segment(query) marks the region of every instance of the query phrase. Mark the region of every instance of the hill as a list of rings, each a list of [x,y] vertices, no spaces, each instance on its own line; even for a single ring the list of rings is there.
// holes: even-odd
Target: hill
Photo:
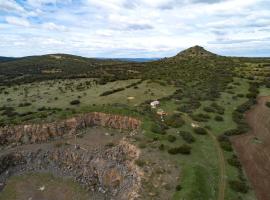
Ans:
[[[220,56],[206,50],[202,47],[198,46],[194,46],[179,53],[175,56],[159,60],[147,62],[135,62],[116,60],[88,58],[78,56],[63,54],[54,54],[39,56],[34,56],[26,57],[8,62],[0,63],[0,84],[5,85],[10,84],[23,83],[46,80],[73,78],[97,78],[101,84],[118,80],[137,79],[151,80],[180,87],[190,87],[181,92],[181,95],[190,98],[213,98],[218,96],[220,91],[232,80],[232,74],[234,67],[238,65],[232,58]]]
[[[198,57],[202,58],[207,57],[213,57],[218,56],[218,55],[204,49],[203,47],[197,45],[193,47],[191,47],[181,52],[174,57]]]
[[[2,62],[6,62],[15,60],[18,58],[10,57],[1,57],[0,55],[0,64]]]
[[[117,60],[107,59],[102,59],[88,58],[77,56],[65,54],[49,54],[51,55],[33,56],[25,57],[15,60],[11,60],[7,62],[0,63],[0,73],[2,77],[0,75],[0,84],[23,83],[28,82],[32,82],[38,80],[43,80],[65,78],[80,78],[87,77],[98,78],[102,78],[106,77],[109,81],[120,79],[126,79],[130,77],[127,73],[129,62]],[[124,66],[125,70],[121,70]]]

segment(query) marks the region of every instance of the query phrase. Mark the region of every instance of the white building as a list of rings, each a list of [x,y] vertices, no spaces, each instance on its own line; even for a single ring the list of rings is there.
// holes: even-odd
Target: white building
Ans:
[[[150,104],[152,108],[156,108],[160,103],[159,101],[154,101],[150,103]]]

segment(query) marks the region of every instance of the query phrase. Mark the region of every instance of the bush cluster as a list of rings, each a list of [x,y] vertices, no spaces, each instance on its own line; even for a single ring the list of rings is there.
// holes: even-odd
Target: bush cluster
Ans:
[[[207,132],[204,128],[200,127],[196,127],[194,128],[193,129],[194,133],[201,135],[206,135],[207,133]]]
[[[168,138],[167,136],[168,141],[172,143],[176,141],[176,137],[172,135],[168,135]]]
[[[115,89],[103,92],[103,93],[99,95],[101,96],[106,96],[122,91],[126,89],[124,88],[119,88]]]
[[[200,113],[199,114],[193,115],[191,115],[192,119],[199,122],[207,122],[210,118],[210,116],[206,114]]]
[[[223,134],[222,136],[221,134],[218,138],[218,140],[222,149],[226,151],[230,151],[229,152],[233,150],[231,143],[228,136]]]
[[[166,134],[166,128],[160,124],[156,123],[154,123],[151,128],[151,131],[158,134],[162,134],[162,135]]]
[[[23,103],[21,103],[17,106],[20,107],[26,107],[31,105],[31,103],[27,102]]]
[[[191,153],[191,146],[184,144],[184,145],[177,147],[170,148],[168,151],[169,154],[173,154],[173,155],[181,153],[179,154],[186,154],[186,155]]]
[[[249,189],[249,187],[245,181],[233,180],[234,181],[229,181],[229,184],[232,189],[237,192],[243,193],[247,193]]]
[[[182,127],[185,123],[186,122],[182,119],[180,114],[174,114],[170,116],[165,119],[165,123],[168,127],[169,126],[176,128]]]
[[[184,131],[180,131],[179,133],[183,139],[184,140],[188,143],[191,143],[195,142],[195,139],[190,132]]]

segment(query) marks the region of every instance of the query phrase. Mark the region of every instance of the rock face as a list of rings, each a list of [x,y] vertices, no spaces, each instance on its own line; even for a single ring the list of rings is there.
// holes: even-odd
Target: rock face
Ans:
[[[132,200],[138,197],[138,193],[141,186],[141,177],[143,174],[140,170],[134,163],[136,159],[138,159],[140,152],[134,145],[132,145],[124,139],[122,139],[119,144],[113,147],[102,147],[92,150],[74,149],[73,146],[64,146],[60,148],[51,148],[48,150],[41,149],[28,151],[13,152],[0,156],[0,183],[5,183],[10,176],[30,172],[49,172],[61,177],[73,177],[75,181],[82,185],[84,188],[93,193],[93,195],[100,194],[104,196],[104,199]],[[0,187],[0,191],[4,188]]]
[[[130,130],[134,130],[139,129],[141,124],[140,120],[133,118],[124,116],[93,112],[93,113],[84,114],[68,119],[60,121],[50,123],[40,124],[32,124],[26,125],[10,126],[4,127],[0,129],[0,145],[9,145],[13,143],[23,143],[21,144],[39,143],[44,142],[57,137],[60,137],[66,134],[74,134],[77,130],[93,126],[100,126],[112,128],[117,129]]]

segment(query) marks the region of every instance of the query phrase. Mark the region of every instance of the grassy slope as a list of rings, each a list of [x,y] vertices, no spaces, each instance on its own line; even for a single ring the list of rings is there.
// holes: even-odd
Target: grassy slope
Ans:
[[[206,136],[200,136],[193,134],[197,141],[192,145],[192,154],[188,156],[176,156],[182,169],[182,178],[181,185],[183,189],[175,194],[175,199],[194,199],[194,195],[198,194],[196,199],[216,199],[217,192],[218,172],[217,154],[213,142]],[[235,78],[233,83],[240,83],[237,85],[232,83],[228,85],[226,92],[222,92],[221,96],[214,101],[201,101],[201,106],[193,114],[202,113],[210,115],[211,119],[207,122],[200,122],[200,124],[210,127],[212,132],[217,134],[217,136],[228,130],[235,128],[236,126],[232,119],[232,113],[236,107],[245,102],[248,98],[244,97],[233,99],[236,94],[247,94],[249,85],[247,80],[243,79]],[[218,114],[208,113],[202,110],[204,107],[209,105],[214,102],[225,108],[225,112],[223,116],[224,120],[223,122],[218,122],[213,118]],[[226,195],[226,199],[235,199],[242,195],[242,198],[250,200],[255,199],[254,194],[252,191],[246,195],[238,194],[231,190],[227,184]],[[162,107],[165,110],[170,113],[175,112],[181,102],[185,103],[185,98],[179,102],[163,102]],[[226,174],[229,179],[237,179],[238,173],[235,168],[227,164],[226,167]],[[178,137],[174,129],[171,134],[177,136],[177,142],[175,144],[183,144],[184,142],[181,137]],[[192,133],[192,128],[188,123],[183,127],[178,130],[186,130]],[[225,159],[228,159],[233,154],[225,151]],[[164,143],[171,146],[169,142]],[[164,136],[164,141],[167,139]],[[204,177],[206,174],[207,178]]]
[[[36,112],[32,115],[23,117],[17,116],[14,121],[19,123],[22,120],[26,120],[30,118],[38,120],[40,114],[49,114],[45,111],[38,111],[37,109],[44,107],[59,108],[63,109],[62,111],[52,115],[51,118],[63,115],[70,114],[71,111],[66,109],[71,109],[76,111],[83,110],[99,109],[99,107],[109,106],[113,104],[124,104],[131,107],[137,106],[147,100],[161,98],[172,94],[175,90],[175,88],[171,86],[162,86],[157,83],[154,83],[145,81],[139,84],[137,89],[132,87],[107,96],[99,96],[104,92],[117,88],[125,87],[133,83],[139,82],[136,80],[117,81],[108,83],[104,85],[95,85],[95,84],[88,88],[86,86],[86,82],[93,80],[91,79],[80,79],[76,80],[52,81],[39,82],[41,83],[24,84],[19,86],[14,86],[4,89],[9,94],[1,93],[0,98],[1,106],[11,106],[15,108],[17,113]],[[70,101],[79,99],[81,103],[80,105],[70,106]],[[25,103],[28,102],[32,105],[24,107],[17,107],[21,103]],[[77,86],[82,84],[85,88],[78,91]],[[2,115],[0,119],[8,121],[9,119]],[[127,97],[134,97],[134,100],[128,100]]]

